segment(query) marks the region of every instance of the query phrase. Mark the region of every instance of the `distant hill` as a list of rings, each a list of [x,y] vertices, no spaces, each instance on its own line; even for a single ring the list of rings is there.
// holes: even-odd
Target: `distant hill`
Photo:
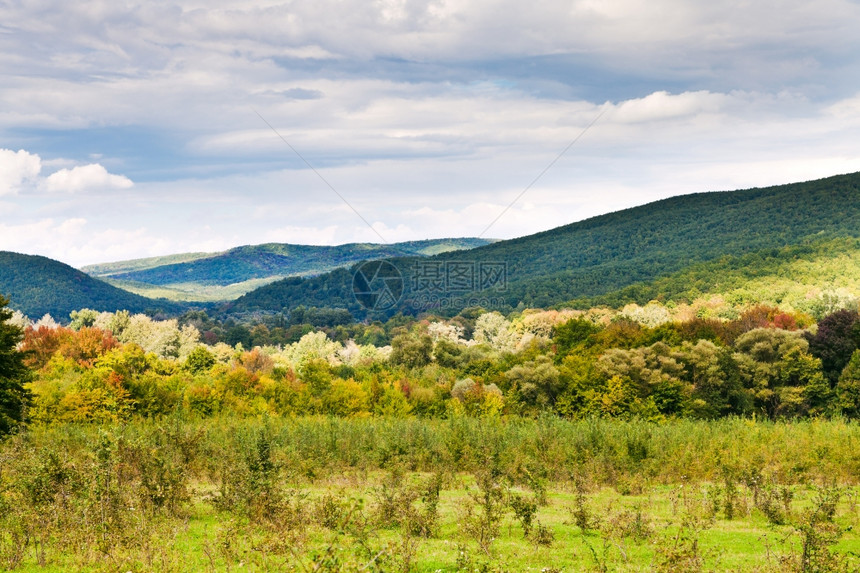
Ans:
[[[455,312],[462,307],[476,305],[507,311],[519,307],[545,307],[576,300],[587,304],[606,296],[621,304],[621,296],[610,295],[630,287],[625,296],[657,298],[670,279],[695,276],[683,272],[728,257],[734,261],[734,280],[743,275],[745,256],[757,261],[771,252],[776,256],[784,249],[831,240],[860,238],[860,174],[849,174],[808,182],[728,192],[710,192],[680,196],[589,219],[533,235],[479,247],[464,253],[446,253],[428,259],[400,258],[392,260],[403,279],[403,293],[398,303],[381,314],[431,309]],[[231,312],[276,311],[300,305],[347,308],[357,317],[367,316],[366,308],[354,295],[355,268],[304,279],[293,278],[266,285],[241,297],[224,310]],[[465,288],[461,271],[470,269],[477,275],[484,268],[502,267],[505,273],[504,289],[484,288],[475,280],[472,288]],[[439,275],[432,284],[425,271],[429,269]],[[677,281],[673,288],[680,293],[682,289]],[[719,277],[711,273],[709,281]]]
[[[490,244],[491,240],[470,238],[402,242],[388,245],[357,243],[334,246],[318,246],[283,244],[274,243],[240,247],[217,253],[192,253],[87,266],[81,269],[89,274],[103,279],[121,288],[147,296],[161,296],[172,299],[205,301],[233,299],[264,284],[286,277],[316,275],[365,260],[409,256],[430,256],[446,252],[463,250]]]
[[[217,256],[222,253],[199,252],[197,253],[186,253],[154,257],[115,262],[95,264],[83,267],[80,270],[92,276],[99,277],[103,277],[120,274],[151,269],[158,267],[175,264],[188,262],[204,258]]]
[[[50,313],[59,322],[67,321],[71,311],[86,308],[102,311],[128,310],[132,312],[157,311],[176,312],[181,307],[167,301],[149,299],[121,290],[58,261],[44,257],[0,251],[0,293],[11,300],[10,307],[20,311],[34,319]]]

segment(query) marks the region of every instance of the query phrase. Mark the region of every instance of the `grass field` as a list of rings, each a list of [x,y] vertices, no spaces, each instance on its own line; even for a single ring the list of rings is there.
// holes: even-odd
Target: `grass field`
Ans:
[[[860,553],[856,440],[860,435],[857,424],[841,421],[762,424],[747,420],[653,424],[620,421],[504,420],[457,419],[444,421],[312,418],[289,420],[160,420],[113,427],[61,426],[38,428],[0,444],[0,566],[11,570],[36,571],[855,571]]]
[[[101,279],[112,285],[132,293],[155,299],[162,298],[173,301],[196,302],[217,302],[233,300],[255,289],[284,278],[280,276],[258,279],[252,279],[238,283],[227,285],[206,285],[192,282],[163,285],[154,285],[140,282],[121,280],[105,277]]]

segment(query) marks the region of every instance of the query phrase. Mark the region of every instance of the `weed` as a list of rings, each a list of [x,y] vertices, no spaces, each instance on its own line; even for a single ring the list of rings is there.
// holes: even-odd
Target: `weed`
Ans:
[[[636,495],[641,495],[646,490],[646,484],[644,478],[639,474],[634,474],[630,476],[621,476],[616,480],[615,488],[618,493],[625,496]]]
[[[594,513],[588,503],[585,481],[578,474],[574,478],[574,497],[573,506],[568,508],[571,518],[573,524],[580,528],[581,532],[585,533],[600,526],[600,520]]]
[[[657,544],[655,551],[655,561],[653,570],[657,572],[674,573],[680,571],[691,573],[704,570],[704,559],[699,546],[699,528],[685,521],[677,529],[675,534]]]
[[[440,495],[444,478],[442,472],[435,472],[420,489],[420,499],[422,503],[422,510],[408,513],[408,524],[411,534],[426,538],[434,536],[438,527],[439,516],[438,509]]]
[[[139,465],[141,497],[142,502],[150,508],[157,511],[163,509],[172,514],[176,514],[182,504],[188,501],[186,466],[174,460],[171,455],[162,448],[151,448],[149,451],[140,456]]]
[[[469,491],[469,503],[465,504],[461,517],[461,527],[465,535],[473,539],[487,556],[491,556],[491,547],[494,540],[498,537],[500,530],[500,524],[505,512],[505,489],[497,472],[492,468],[477,471],[474,475],[478,491]]]
[[[630,539],[636,542],[643,542],[651,539],[654,534],[654,527],[650,518],[643,510],[641,505],[637,504],[631,509],[623,509],[617,512],[607,511],[607,517],[602,524],[601,531],[606,537],[620,539]]]
[[[547,469],[535,463],[519,463],[514,472],[514,481],[522,483],[532,491],[534,499],[538,506],[544,506],[548,504],[547,493]]]
[[[438,472],[432,476],[424,483],[408,485],[400,468],[394,468],[378,487],[373,490],[377,501],[375,509],[377,524],[382,527],[402,527],[407,535],[428,538],[433,536],[437,527],[439,498],[443,479],[442,474]]]
[[[722,506],[726,520],[733,520],[741,507],[741,502],[739,498],[739,494],[738,485],[733,472],[729,471],[723,471],[723,489],[722,487],[723,498]]]
[[[836,543],[842,535],[842,531],[834,522],[837,504],[842,495],[841,489],[833,486],[826,486],[818,489],[812,508],[806,511],[800,521],[794,524],[794,528],[800,537],[801,549],[799,557],[798,570],[802,573],[818,573],[843,571],[847,570],[847,564],[844,556],[837,556],[829,548]]]
[[[654,572],[670,572],[683,571],[693,573],[704,569],[705,557],[699,545],[699,539],[701,532],[711,527],[714,523],[714,517],[712,513],[708,512],[699,499],[692,495],[682,494],[683,505],[684,509],[674,535],[662,539],[656,544],[655,553]]]
[[[583,543],[587,548],[594,563],[593,571],[600,573],[608,573],[615,570],[609,567],[612,563],[612,557],[611,553],[612,545],[611,540],[607,537],[601,538],[601,547],[599,552],[590,542],[585,532],[581,532],[581,538]]]
[[[353,500],[346,499],[342,492],[338,494],[327,492],[315,503],[314,514],[317,523],[323,527],[330,530],[343,530],[349,523],[354,506]]]
[[[534,519],[538,506],[535,500],[529,500],[517,493],[511,492],[508,497],[508,504],[519,522],[523,530],[524,537],[528,538],[531,532]]]
[[[770,524],[775,525],[782,525],[786,524],[791,512],[791,504],[794,494],[790,487],[778,484],[773,481],[763,487],[759,488],[757,498],[756,507],[763,513]]]
[[[404,517],[410,510],[413,502],[418,498],[418,493],[405,484],[403,468],[395,465],[378,488],[373,491],[376,498],[376,515],[378,523],[381,527],[393,527],[401,524]]]
[[[536,521],[532,529],[528,539],[537,546],[550,547],[555,540],[555,535],[551,529],[538,521]]]
[[[474,558],[466,545],[461,544],[457,546],[457,558],[455,563],[456,571],[464,573],[508,573],[504,569],[487,559]]]

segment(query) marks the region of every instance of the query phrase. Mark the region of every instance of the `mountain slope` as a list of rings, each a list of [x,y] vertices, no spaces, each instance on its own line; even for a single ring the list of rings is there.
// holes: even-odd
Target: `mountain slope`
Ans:
[[[488,244],[493,241],[482,239],[465,238],[405,242],[388,245],[355,243],[336,246],[319,246],[280,244],[276,243],[239,247],[218,253],[192,253],[88,266],[81,270],[126,290],[147,296],[163,296],[175,299],[196,300],[226,300],[235,298],[266,283],[286,277],[319,274],[365,260],[418,255],[429,256],[444,252],[467,249]]]
[[[644,304],[652,300],[687,302],[709,295],[720,295],[731,304],[742,305],[763,303],[812,313],[817,319],[828,297],[839,296],[840,292],[860,293],[860,239],[853,237],[834,239],[814,239],[776,249],[765,249],[740,255],[727,255],[715,260],[692,264],[680,271],[604,294],[572,301],[573,306],[582,307],[605,306],[618,307],[631,302]]]
[[[122,261],[96,264],[83,267],[80,270],[92,276],[100,278],[125,273],[145,270],[168,265],[182,263],[215,256],[221,253],[201,252],[196,253],[186,253]]]
[[[676,197],[578,222],[537,234],[473,249],[467,253],[444,254],[428,259],[401,258],[393,261],[404,278],[404,296],[391,311],[413,312],[438,307],[454,310],[474,304],[508,310],[521,304],[530,307],[548,306],[576,299],[594,298],[632,285],[665,277],[694,265],[729,256],[737,257],[817,240],[860,237],[860,174],[849,174],[809,182],[729,192],[700,193]],[[276,311],[298,305],[349,308],[357,317],[367,314],[352,293],[352,273],[343,271],[313,278],[275,282],[239,298],[230,309],[234,311],[265,310]],[[464,262],[475,266],[498,264],[506,268],[507,281],[505,290],[479,289],[453,291],[448,287],[437,293],[420,292],[421,271],[432,260],[444,266]]]
[[[111,286],[63,263],[45,257],[0,251],[0,293],[10,298],[12,307],[35,319],[49,313],[60,322],[66,320],[72,310],[87,308],[102,311],[128,310],[132,312],[155,310],[174,312],[180,308],[173,303],[145,298]]]

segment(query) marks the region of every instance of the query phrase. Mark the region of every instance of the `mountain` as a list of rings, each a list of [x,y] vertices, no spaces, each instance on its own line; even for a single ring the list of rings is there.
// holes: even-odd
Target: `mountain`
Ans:
[[[860,239],[853,236],[833,239],[811,239],[779,248],[770,248],[738,255],[727,255],[715,260],[692,264],[680,271],[649,281],[640,282],[602,295],[582,298],[574,302],[574,306],[581,307],[605,306],[619,307],[631,302],[643,304],[653,300],[688,302],[706,295],[718,294],[734,305],[742,305],[764,303],[809,312],[819,319],[828,305],[837,301],[832,298],[860,292]]]
[[[145,295],[187,300],[226,300],[235,298],[262,285],[285,277],[321,274],[365,260],[409,256],[428,256],[490,244],[490,240],[470,238],[403,242],[389,245],[357,243],[334,246],[312,246],[275,243],[240,247],[217,253],[192,253],[88,266],[83,271],[130,291]]]
[[[500,241],[462,253],[447,253],[424,259],[403,257],[391,260],[400,283],[390,269],[380,278],[378,270],[368,269],[375,286],[363,284],[369,273],[358,273],[360,265],[305,279],[293,278],[269,284],[247,294],[224,309],[229,312],[267,311],[276,312],[300,305],[349,309],[357,318],[434,310],[454,312],[470,305],[507,311],[519,307],[545,307],[573,301],[588,303],[628,288],[627,297],[660,297],[660,281],[692,269],[730,258],[735,271],[744,274],[745,257],[759,259],[777,255],[784,249],[860,237],[860,174],[848,174],[808,182],[727,192],[707,192],[675,197],[589,219],[514,240]],[[391,299],[394,294],[398,302],[390,307],[378,302]],[[384,312],[368,312],[375,305]]]
[[[161,300],[153,300],[124,291],[92,277],[64,263],[44,257],[0,251],[0,293],[11,300],[10,307],[20,311],[34,319],[50,314],[59,321],[67,320],[71,311],[86,308],[102,311],[128,310],[132,312],[157,311],[176,312],[180,309],[176,304]]]
[[[115,262],[103,263],[85,266],[79,269],[88,274],[100,278],[120,274],[151,269],[158,267],[175,264],[188,262],[204,258],[213,257],[221,253],[197,252],[199,253],[186,253],[146,258]]]

